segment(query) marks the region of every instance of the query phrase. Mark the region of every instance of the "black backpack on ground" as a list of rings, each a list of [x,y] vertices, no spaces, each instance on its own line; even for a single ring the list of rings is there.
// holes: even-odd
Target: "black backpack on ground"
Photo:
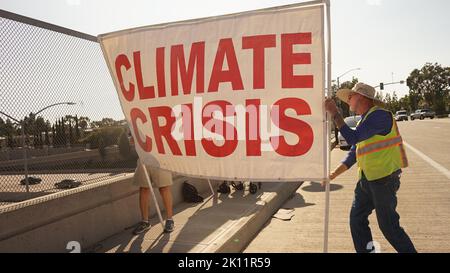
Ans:
[[[231,192],[230,185],[229,187],[226,181],[225,181],[220,185],[219,186],[217,192],[225,194],[229,194]]]
[[[192,203],[196,203],[203,202],[204,200],[198,193],[197,189],[192,185],[186,182],[184,182],[182,187],[182,191],[183,197],[185,202]]]

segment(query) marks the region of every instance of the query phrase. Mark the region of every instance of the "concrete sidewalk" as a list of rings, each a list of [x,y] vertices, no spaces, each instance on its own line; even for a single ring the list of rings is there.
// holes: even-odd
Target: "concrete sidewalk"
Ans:
[[[175,230],[169,234],[162,233],[162,227],[156,218],[151,219],[152,228],[144,234],[135,236],[131,234],[134,227],[129,227],[122,232],[103,241],[86,251],[115,253],[128,252],[174,252],[183,253],[192,252],[197,253],[204,252],[208,253],[223,252],[233,253],[242,251],[260,230],[267,221],[278,209],[300,186],[301,182],[296,183],[263,183],[262,188],[254,195],[245,192],[232,190],[231,194],[227,195],[220,194],[206,198],[203,203],[195,204],[182,203],[174,208]]]
[[[398,194],[398,211],[401,217],[400,223],[409,235],[419,252],[450,252],[450,192],[449,181],[446,176],[438,172],[425,161],[409,149],[406,149],[410,164],[409,168],[404,169]],[[272,218],[266,226],[244,251],[249,253],[258,252],[297,252],[306,253],[323,251],[323,236],[325,193],[319,183],[313,182],[305,182],[292,198],[281,207],[295,208],[295,215],[291,221],[282,221]],[[329,235],[329,252],[336,252],[353,253],[354,249],[349,226],[349,216],[355,185],[357,179],[356,166],[333,181],[331,188]],[[383,253],[395,251],[382,234],[378,226],[375,211],[369,218],[371,228],[374,240],[378,242]],[[336,148],[331,153],[333,169],[347,153]]]

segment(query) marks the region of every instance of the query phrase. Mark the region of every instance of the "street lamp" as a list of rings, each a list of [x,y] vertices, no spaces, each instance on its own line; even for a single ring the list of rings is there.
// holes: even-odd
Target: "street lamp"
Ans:
[[[0,110],[0,114],[1,114],[16,122],[17,124],[21,125],[21,133],[22,143],[24,162],[25,179],[26,185],[26,192],[29,193],[29,188],[28,169],[28,164],[27,147],[25,143],[25,128],[24,130],[25,124],[25,118],[22,122],[5,113],[1,111]],[[58,103],[52,104],[43,108],[35,113],[35,114],[31,113],[31,115],[37,116],[40,113],[49,108],[59,105],[74,105],[77,103],[71,102],[60,102],[62,103]]]
[[[56,103],[45,107],[40,110],[33,115],[37,116],[40,113],[49,108],[54,106],[61,105],[74,105],[77,103],[71,102],[62,102],[60,103]]]
[[[360,68],[353,68],[355,69],[351,69],[347,71],[341,75],[337,77],[337,86],[338,90],[340,88],[340,84],[339,79],[349,73],[353,71],[360,70],[362,69]]]
[[[360,70],[362,69],[360,68],[354,68],[349,70],[337,77],[337,89],[338,91],[340,87],[340,83],[339,79],[346,75],[347,74],[353,71]],[[337,127],[334,131],[335,137],[335,141],[337,145],[338,142],[338,132]],[[339,110],[340,108],[342,113],[342,111],[341,104],[339,100],[338,101],[337,106],[338,104]]]

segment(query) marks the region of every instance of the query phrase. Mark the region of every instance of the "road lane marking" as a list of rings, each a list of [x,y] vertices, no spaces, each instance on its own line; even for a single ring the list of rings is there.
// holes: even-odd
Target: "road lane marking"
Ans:
[[[409,144],[405,142],[402,143],[412,151],[418,155],[425,161],[440,172],[444,175],[449,179],[450,179],[450,171],[443,166],[438,163]]]

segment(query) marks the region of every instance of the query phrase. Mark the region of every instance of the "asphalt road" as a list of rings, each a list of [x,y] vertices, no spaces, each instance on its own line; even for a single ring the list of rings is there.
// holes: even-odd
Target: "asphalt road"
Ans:
[[[419,120],[398,122],[399,129],[404,141],[447,169],[450,169],[450,118],[445,118],[447,119]]]
[[[42,179],[41,183],[29,186],[30,192],[26,194],[26,187],[19,182],[25,177],[22,175],[0,175],[0,207],[33,198],[61,191],[61,189],[57,189],[54,184],[64,179],[73,179],[82,182],[82,186],[95,183],[120,176],[125,174],[122,170],[115,172],[95,172],[87,173],[89,172],[77,173],[39,174],[30,174],[31,176],[38,177]]]

